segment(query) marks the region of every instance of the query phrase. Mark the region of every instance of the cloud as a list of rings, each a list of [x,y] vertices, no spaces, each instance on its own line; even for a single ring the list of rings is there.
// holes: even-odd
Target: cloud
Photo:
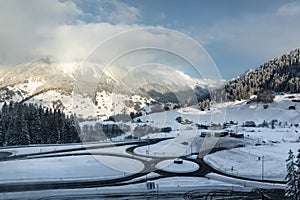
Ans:
[[[291,4],[284,4],[277,8],[267,12],[261,13],[247,13],[237,18],[229,17],[220,20],[213,25],[205,28],[198,33],[206,42],[205,47],[212,50],[213,54],[218,55],[217,60],[224,59],[219,63],[219,67],[223,69],[224,74],[228,73],[231,77],[232,72],[239,73],[239,69],[244,70],[250,67],[253,68],[275,57],[300,46],[300,27],[296,25],[298,21],[298,17],[295,15],[300,13],[298,10],[300,5],[299,3],[295,3]],[[232,70],[232,66],[237,67]]]
[[[72,62],[76,61],[80,62],[87,58],[92,50],[102,42],[117,34],[123,33],[96,48],[89,58],[89,61],[98,62],[105,65],[117,57],[123,54],[128,54],[125,59],[121,59],[121,62],[115,64],[130,66],[141,65],[148,63],[159,63],[185,71],[188,71],[196,76],[200,76],[189,62],[197,66],[205,66],[201,70],[202,75],[207,78],[214,78],[218,79],[218,71],[214,71],[210,58],[207,56],[205,51],[189,38],[175,31],[165,29],[158,26],[153,28],[147,27],[141,24],[129,24],[139,20],[140,17],[139,10],[122,2],[114,1],[101,1],[93,11],[89,7],[94,5],[86,5],[82,8],[81,1],[61,1],[49,0],[43,1],[35,0],[21,1],[13,0],[1,7],[0,12],[3,18],[1,16],[0,26],[7,27],[0,35],[0,64],[3,66],[10,66],[20,63],[29,62],[35,59],[46,56],[50,57],[53,61],[62,62]],[[83,20],[89,17],[98,17],[99,22],[87,22]],[[144,49],[142,48],[156,48],[155,51]],[[141,48],[143,49],[135,52],[129,52]]]
[[[134,24],[140,22],[142,18],[141,13],[139,9],[133,6],[127,4],[121,1],[113,0],[74,0],[76,4],[77,5],[82,9],[84,13],[81,17],[84,21],[97,22],[106,22],[114,24]]]
[[[0,35],[0,65],[7,66],[30,61],[44,56],[48,56],[57,61],[80,61],[85,58],[94,47],[111,36],[132,29],[144,27],[141,11],[137,8],[122,1],[94,0],[96,1],[76,0],[71,1],[65,0],[29,0],[25,1],[15,0],[0,0],[0,24],[1,28]],[[297,24],[300,3],[287,3],[267,12],[262,13],[234,15],[222,17],[213,24],[196,24],[192,27],[188,27],[181,29],[193,36],[207,48],[223,72],[228,71],[228,77],[242,69],[246,69],[250,67],[255,67],[265,61],[297,47],[300,45],[300,28]],[[124,39],[123,45],[129,48],[134,46],[135,41],[144,42],[138,44],[147,45],[160,43],[163,48],[177,48],[184,52],[190,52],[191,45],[178,42],[175,35],[157,34],[147,30],[139,34]],[[118,48],[118,43],[112,43],[102,54],[107,55],[114,49]],[[162,11],[158,16],[165,20],[165,15]],[[171,63],[175,64],[173,59],[169,59]],[[168,60],[167,57],[160,60]],[[236,69],[230,69],[233,65]],[[189,28],[193,29],[189,33]],[[190,55],[196,57],[198,55]]]
[[[134,23],[140,22],[141,18],[141,15],[139,9],[135,8],[137,7],[130,6],[122,2],[111,0],[110,3],[113,7],[114,9],[109,10],[104,7],[101,8],[100,12],[104,12],[103,13],[107,12],[105,17],[106,17],[107,20],[113,23],[133,24]]]
[[[285,16],[299,16],[300,14],[300,3],[298,2],[293,2],[285,4],[280,7],[279,6],[278,12],[277,10],[278,15]]]
[[[95,8],[96,12],[91,14],[78,6],[80,1],[41,0],[26,0],[28,1],[12,0],[8,1],[0,0],[1,5],[0,10],[0,26],[2,27],[0,33],[0,65],[5,66],[21,63],[44,56],[49,56],[55,59],[65,61],[78,60],[87,55],[90,50],[98,43],[110,36],[119,32],[135,26],[135,25],[128,26],[124,23],[133,23],[138,21],[140,17],[139,10],[122,2],[116,1],[98,1]],[[101,21],[94,23],[83,21],[89,16],[93,18],[97,18]],[[85,6],[91,1],[83,1]]]
[[[46,39],[40,41],[36,47],[36,51],[40,53],[39,54],[51,57],[53,59],[60,62],[81,61],[86,58],[91,50],[98,44],[111,36],[131,28],[133,27],[126,25],[114,25],[107,23],[97,23],[95,24],[86,24],[66,25],[62,25],[57,27],[50,32],[46,28],[42,34]]]
[[[42,33],[46,31],[51,32],[59,26],[64,24],[73,23],[77,16],[81,14],[81,12],[74,3],[68,1],[64,2],[53,0],[48,0],[42,1],[36,0],[20,1],[14,0],[6,1],[2,0],[0,10],[0,26],[2,27],[0,33],[0,64],[15,64],[25,60],[29,60],[40,55],[37,51],[36,47],[40,45],[40,42],[47,39]]]

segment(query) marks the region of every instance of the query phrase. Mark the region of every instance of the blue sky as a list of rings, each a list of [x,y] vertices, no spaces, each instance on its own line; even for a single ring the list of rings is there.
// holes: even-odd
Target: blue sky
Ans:
[[[36,0],[29,0],[25,2],[20,0],[13,0],[9,1],[1,0],[0,14],[0,25],[4,27],[0,33],[0,65],[5,66],[23,62],[43,56],[49,56],[58,60],[69,61],[76,61],[93,49],[99,42],[103,41],[113,34],[139,27],[150,26],[157,26],[172,29],[183,33],[194,39],[204,47],[217,65],[223,77],[227,80],[237,76],[249,68],[254,68],[275,57],[300,46],[300,27],[298,23],[300,15],[300,2],[288,0],[225,0],[212,0],[208,1],[196,0],[125,0],[121,1],[113,0],[76,0],[72,1],[46,0],[42,1]]]

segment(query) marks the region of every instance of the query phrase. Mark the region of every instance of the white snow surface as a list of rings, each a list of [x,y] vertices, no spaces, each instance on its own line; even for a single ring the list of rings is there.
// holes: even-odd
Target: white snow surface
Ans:
[[[220,151],[212,154],[209,154],[204,157],[204,161],[214,168],[220,171],[230,174],[243,177],[258,179],[262,179],[262,174],[265,180],[274,180],[283,181],[286,174],[286,164],[285,160],[287,159],[289,149],[291,149],[296,153],[300,146],[300,143],[281,143],[279,144],[268,145],[258,146],[249,146],[227,150]]]
[[[199,165],[193,162],[187,160],[183,160],[183,163],[181,164],[177,164],[173,162],[175,161],[171,159],[169,160],[165,160],[159,163],[155,166],[156,168],[165,171],[175,173],[187,173],[196,171],[199,169]]]
[[[258,124],[265,120],[268,122],[276,118],[284,126],[280,128],[277,122],[274,129],[268,128],[244,128],[240,126],[233,126],[231,130],[245,135],[245,138],[236,140],[244,142],[245,147],[221,151],[206,156],[204,160],[213,167],[218,170],[234,175],[258,179],[262,179],[262,164],[264,164],[264,179],[282,181],[286,173],[285,162],[290,148],[296,153],[299,146],[300,128],[291,124],[294,123],[299,123],[299,111],[300,107],[299,103],[293,101],[286,95],[277,95],[273,103],[270,103],[268,109],[263,109],[264,103],[253,103],[247,104],[247,101],[242,101],[218,104],[212,106],[210,111],[201,111],[195,107],[181,108],[181,109],[141,116],[140,118],[145,124],[154,126],[160,128],[170,126],[173,131],[169,133],[156,133],[145,136],[145,138],[168,137],[175,137],[174,139],[163,141],[153,145],[140,147],[135,149],[135,153],[143,156],[166,157],[178,157],[184,155],[190,154],[191,145],[196,137],[199,133],[195,124],[190,124],[182,125],[175,121],[176,117],[180,116],[184,119],[188,119],[194,123],[210,124],[213,117],[219,114],[222,115],[224,109],[226,109],[226,113],[224,121],[237,121],[240,125],[246,121],[253,121]],[[112,156],[98,156],[109,164],[99,162],[94,156],[77,156],[75,157],[43,158],[32,160],[26,160],[6,161],[0,162],[0,176],[4,181],[11,182],[29,181],[54,180],[66,180],[74,178],[78,179],[93,178],[105,179],[115,177],[120,177],[138,172],[143,169],[143,165],[140,161],[124,158],[117,158],[113,161]],[[39,147],[1,149],[1,151],[7,151],[12,152],[17,155],[28,153],[49,151],[77,147],[81,145],[67,146],[51,146],[43,148]],[[80,97],[76,103],[79,109],[85,110],[83,115],[87,116],[92,114],[96,110],[96,115],[99,108],[91,107],[92,112],[86,112],[85,106],[88,106],[91,102]],[[125,156],[124,147],[118,150],[114,148],[109,148],[98,151],[104,153],[118,153]],[[165,180],[170,180],[179,181],[183,177],[171,179],[162,179],[157,181],[158,184],[167,184],[162,187],[172,187],[173,183],[169,183]],[[174,169],[170,159],[166,164],[170,164],[172,172],[183,172],[192,166],[184,166]],[[107,115],[112,113],[108,110],[119,106],[115,105],[103,109],[103,114]],[[102,98],[98,99],[100,103],[108,101],[110,97],[103,93]],[[65,104],[73,102],[73,99],[69,97],[63,97]],[[52,100],[41,96],[43,102],[48,102],[50,106]],[[119,187],[125,190],[136,187],[137,185]],[[240,184],[236,180],[232,181],[224,181],[232,184]],[[289,110],[288,107],[292,105],[295,106],[297,110]],[[223,181],[225,179],[212,175],[217,180]],[[296,99],[300,99],[300,94],[293,94]],[[59,95],[59,93],[53,93],[53,91],[49,91],[51,95]],[[117,169],[109,166],[120,166]],[[97,154],[98,150],[91,150]],[[83,162],[84,167],[78,165]],[[185,179],[187,183],[192,179]],[[254,144],[259,144],[262,146],[254,146]],[[137,126],[129,123],[132,127]],[[56,169],[62,170],[58,173]],[[83,122],[86,123],[95,123],[93,122]],[[144,187],[142,184],[137,186]],[[256,184],[251,182],[252,186]],[[192,185],[198,184],[190,183]]]
[[[33,160],[22,160],[4,161],[0,162],[0,175],[1,179],[0,182],[29,182],[52,181],[81,180],[104,180],[123,177],[131,174],[140,172],[145,166],[139,161],[131,159],[118,157],[106,156],[86,156],[59,157],[49,158],[41,158]],[[116,163],[122,163],[122,167],[115,169]]]
[[[148,145],[136,148],[134,151],[136,154],[141,155],[151,156],[158,157],[178,157],[189,154],[190,152],[190,146],[196,135],[197,131],[193,130],[184,130],[186,131],[181,131],[174,139],[161,141],[161,142],[152,145]]]
[[[180,116],[184,119],[192,120],[195,123],[210,124],[211,122],[215,123],[214,119],[223,120],[223,122],[235,121],[241,124],[246,121],[253,121],[258,124],[263,122],[265,120],[269,122],[274,119],[277,119],[278,121],[292,123],[299,123],[300,107],[300,102],[292,102],[293,99],[287,98],[290,96],[295,96],[294,100],[295,99],[300,99],[300,94],[293,94],[291,95],[279,95],[275,96],[274,102],[265,104],[266,103],[254,103],[247,104],[248,100],[215,104],[212,105],[210,110],[201,111],[196,107],[188,107],[170,111],[158,113],[154,113],[144,116],[140,117],[142,121],[147,121],[152,122],[154,126],[160,127],[167,126],[172,126],[174,130],[178,129],[181,125],[175,121],[176,117]],[[295,106],[297,110],[289,110],[289,106]],[[262,108],[265,105],[270,105],[267,109]]]

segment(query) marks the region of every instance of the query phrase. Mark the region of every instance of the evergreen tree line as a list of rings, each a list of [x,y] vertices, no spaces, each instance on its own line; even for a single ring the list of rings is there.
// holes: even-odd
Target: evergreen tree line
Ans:
[[[54,110],[42,107],[37,105],[31,104],[17,103],[11,102],[8,104],[5,102],[2,107],[0,114],[0,146],[26,145],[35,144],[50,144],[71,143],[75,143],[80,142],[79,134],[79,125],[76,120],[76,116],[72,115],[68,116],[59,110]]]
[[[232,101],[245,99],[249,99],[253,95],[258,95],[264,98],[261,100],[266,100],[268,103],[273,101],[271,93],[265,93],[269,91],[273,91],[278,93],[282,92],[287,93],[300,93],[300,48],[294,50],[272,60],[258,67],[256,70],[246,73],[240,77],[225,84],[224,87],[215,90],[211,92],[209,98],[205,98],[201,101],[200,101],[199,105],[203,110],[203,107],[207,108],[212,103],[217,102]]]
[[[300,93],[300,49],[296,49],[296,50],[289,52],[278,58],[274,58],[274,59],[262,65],[254,71],[247,73],[242,77],[233,81],[232,81],[225,85],[225,89],[228,100],[248,99],[252,95],[256,95],[263,92],[270,90],[277,92],[281,92]]]
[[[285,192],[285,196],[289,197],[292,199],[299,200],[300,198],[300,149],[298,149],[298,154],[296,158],[295,157],[291,149],[290,151],[289,149],[288,158],[286,161],[286,165],[287,173],[285,179],[287,182]]]

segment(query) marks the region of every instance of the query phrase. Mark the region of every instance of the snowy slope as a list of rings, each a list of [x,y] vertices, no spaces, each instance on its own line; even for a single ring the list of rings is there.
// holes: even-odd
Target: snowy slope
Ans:
[[[0,82],[0,107],[4,101],[26,102],[31,103],[41,104],[47,107],[60,109],[69,114],[75,112],[79,117],[87,119],[106,119],[110,116],[116,114],[127,114],[138,111],[155,100],[149,96],[150,93],[161,100],[161,96],[166,95],[166,99],[174,100],[174,94],[171,98],[170,92],[179,92],[183,100],[188,95],[192,96],[205,94],[207,90],[201,88],[210,88],[215,87],[221,83],[204,79],[202,80],[196,79],[177,70],[171,71],[162,69],[158,71],[152,71],[146,70],[129,75],[122,71],[106,71],[102,72],[100,67],[96,64],[89,62],[85,69],[80,63],[54,63],[48,58],[42,58],[29,63],[18,65],[3,73]],[[154,87],[150,85],[153,83],[158,84]],[[191,90],[196,87],[195,91]]]
[[[132,102],[132,104],[138,104],[141,108],[151,101],[150,100],[136,95],[132,96],[128,96],[120,94],[113,94],[105,92],[97,92],[96,98],[97,102],[96,106],[90,97],[78,94],[74,95],[73,94],[69,95],[62,94],[58,91],[52,90],[41,94],[37,95],[30,99],[25,102],[30,103],[35,103],[40,104],[46,107],[53,108],[61,109],[67,114],[75,113],[79,118],[88,119],[106,119],[110,116],[120,113],[130,114],[130,112],[137,112],[133,107],[129,106],[127,102]]]
[[[264,103],[253,103],[247,104],[247,100],[217,104],[212,105],[210,110],[202,111],[195,107],[190,107],[182,108],[175,110],[165,112],[155,113],[139,117],[143,122],[151,122],[154,126],[159,127],[171,126],[173,130],[177,130],[182,125],[176,122],[175,119],[180,116],[184,119],[188,119],[194,123],[209,124],[212,122],[215,123],[215,121],[211,121],[218,115],[223,117],[223,122],[236,121],[240,126],[246,121],[253,121],[257,124],[261,124],[264,120],[270,122],[277,119],[280,122],[287,122],[287,127],[292,123],[300,123],[300,102],[292,102],[292,99],[287,98],[292,95],[277,95],[273,103],[269,103],[267,109],[264,109]],[[295,97],[295,99],[300,99],[300,94],[293,94]],[[297,110],[289,110],[289,106],[295,106]],[[223,114],[224,110],[226,112]]]

